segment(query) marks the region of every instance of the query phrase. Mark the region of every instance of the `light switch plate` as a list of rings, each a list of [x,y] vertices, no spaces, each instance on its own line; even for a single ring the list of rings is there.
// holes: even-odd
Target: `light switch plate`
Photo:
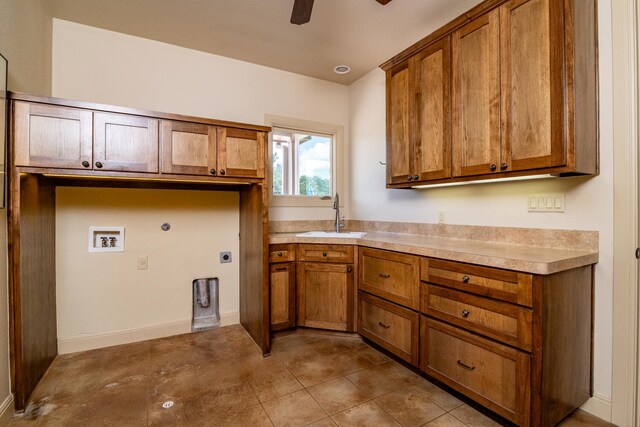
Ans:
[[[565,193],[547,193],[545,194],[528,194],[528,212],[556,212],[561,213],[565,211]]]

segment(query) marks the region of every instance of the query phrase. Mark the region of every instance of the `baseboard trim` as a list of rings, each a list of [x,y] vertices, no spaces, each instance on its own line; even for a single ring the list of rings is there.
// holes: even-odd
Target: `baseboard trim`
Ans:
[[[221,326],[226,326],[240,323],[240,316],[238,310],[233,312],[221,313],[220,318]]]
[[[89,350],[142,341],[187,333],[191,333],[191,318],[174,321],[160,323],[143,327],[104,333],[67,338],[58,338],[58,354],[65,354]],[[239,323],[239,312],[221,313],[221,326],[225,326]]]
[[[591,414],[608,422],[611,422],[612,416],[612,405],[610,399],[594,393],[594,395],[579,408]]]
[[[14,415],[14,402],[13,395],[9,393],[9,395],[0,406],[0,426],[8,426]]]

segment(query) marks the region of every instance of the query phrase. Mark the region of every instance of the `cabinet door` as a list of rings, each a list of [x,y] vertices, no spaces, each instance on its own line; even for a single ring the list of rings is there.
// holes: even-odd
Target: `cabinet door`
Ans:
[[[216,175],[216,128],[212,126],[184,122],[162,121],[161,137],[162,153],[162,172],[173,174],[208,175]]]
[[[295,326],[295,263],[288,262],[286,263],[278,263],[270,265],[270,296],[271,330],[274,331],[291,328]]]
[[[92,157],[92,112],[79,109],[22,102],[15,102],[13,107],[15,160],[16,166],[30,166],[56,168],[83,169],[91,167]]]
[[[413,98],[417,103],[415,110],[417,114],[415,142],[415,159],[414,172],[418,174],[418,180],[427,180],[451,177],[450,123],[450,37],[447,37],[428,47],[411,59],[411,66],[413,73],[413,83],[416,88],[417,96]]]
[[[486,174],[499,171],[500,155],[500,82],[499,59],[499,16],[497,9],[476,19],[452,34],[452,59],[453,99],[452,116],[453,128],[453,176],[462,176]]]
[[[353,268],[351,264],[299,263],[297,269],[297,325],[303,326],[343,331],[352,331],[354,314],[354,291]]]
[[[94,117],[94,168],[112,171],[141,172],[158,173],[158,120],[144,117],[107,113],[95,112]]]
[[[413,150],[413,143],[411,139],[410,125],[412,121],[410,117],[410,99],[412,95],[411,91],[412,87],[408,60],[387,71],[386,84],[386,122],[387,136],[387,184],[394,184],[403,183],[413,180]]]
[[[502,96],[503,144],[502,160],[509,170],[523,170],[566,165],[566,155],[564,128],[563,53],[563,2],[548,0],[510,0],[500,7]]]
[[[265,134],[262,132],[229,128],[218,128],[218,154],[217,161],[220,175],[239,177],[262,178],[265,176],[265,147],[266,141]]]

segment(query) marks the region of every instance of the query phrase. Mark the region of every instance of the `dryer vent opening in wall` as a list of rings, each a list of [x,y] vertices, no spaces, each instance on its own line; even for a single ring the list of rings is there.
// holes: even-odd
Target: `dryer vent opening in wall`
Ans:
[[[192,281],[193,308],[192,331],[197,331],[220,326],[219,303],[219,291],[218,278],[199,278]]]
[[[124,227],[112,226],[90,226],[88,236],[88,252],[124,252],[124,240],[125,236],[124,231]]]

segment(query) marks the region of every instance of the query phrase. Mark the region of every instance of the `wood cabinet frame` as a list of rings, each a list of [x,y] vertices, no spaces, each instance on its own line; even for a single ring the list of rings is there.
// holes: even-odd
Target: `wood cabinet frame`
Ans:
[[[154,112],[53,98],[10,93],[9,98],[14,109],[17,104],[32,114],[59,114],[79,122],[83,157],[79,159],[65,159],[53,162],[49,159],[32,162],[15,139],[25,131],[26,122],[16,119],[26,114],[12,114],[8,163],[8,239],[9,325],[11,384],[16,410],[23,410],[31,393],[57,354],[56,306],[55,301],[55,189],[58,185],[148,188],[194,189],[238,192],[239,198],[240,322],[266,356],[270,351],[269,315],[268,214],[269,202],[268,185],[263,177],[235,178],[172,174],[152,174],[140,172],[89,169],[77,163],[84,157],[91,163],[92,112],[105,113],[122,121],[121,114],[135,117],[122,122],[152,127],[154,121],[184,122],[207,127],[230,127],[247,130],[264,136],[271,128],[202,118]],[[259,162],[266,166],[267,154],[262,151]]]
[[[469,181],[502,178],[516,178],[528,176],[556,176],[595,175],[599,174],[598,120],[597,0],[485,0],[381,65],[387,76],[387,188],[406,188],[424,185],[458,183]],[[400,84],[393,85],[392,80],[419,55],[449,36],[452,36],[452,101],[452,177],[422,176],[411,175],[415,169],[415,159],[409,155],[410,142],[407,136],[417,122],[410,119],[401,107],[415,101],[416,90],[411,90]],[[544,96],[533,95],[533,102],[550,110],[539,113],[540,117],[548,117],[550,130],[544,141],[540,141],[537,134],[515,118],[523,102],[516,98],[521,95],[509,86],[513,76],[509,71],[517,60],[509,55],[511,11],[528,4],[548,11],[549,56],[543,59],[550,71],[550,80]],[[460,129],[461,113],[459,71],[459,35],[485,24],[491,27],[493,48],[491,63],[496,64],[490,84],[497,85],[491,88],[489,121],[491,132],[489,152],[481,162],[475,161],[465,164],[464,129]],[[525,144],[521,142],[522,138],[515,139],[510,133],[519,126],[521,134],[529,135]],[[521,117],[528,117],[525,110]],[[540,126],[533,122],[532,128]]]

